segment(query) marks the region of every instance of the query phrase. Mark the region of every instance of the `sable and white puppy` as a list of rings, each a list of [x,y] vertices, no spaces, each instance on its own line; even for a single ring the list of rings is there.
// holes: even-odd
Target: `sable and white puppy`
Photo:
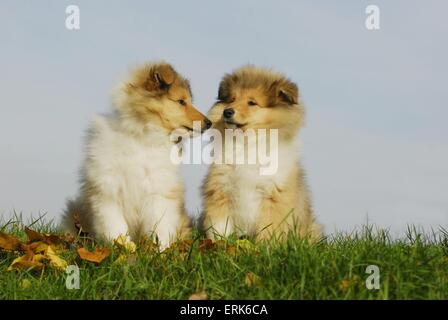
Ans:
[[[304,123],[304,108],[299,99],[297,85],[282,75],[273,71],[248,65],[240,68],[224,76],[219,87],[218,100],[209,112],[208,117],[213,121],[213,126],[224,134],[226,129],[247,131],[251,129],[260,137],[258,129],[265,129],[269,138],[271,129],[278,130],[278,147],[269,151],[278,153],[278,170],[272,174],[262,175],[259,170],[261,163],[258,158],[256,164],[228,164],[225,152],[226,139],[222,138],[223,148],[223,164],[211,164],[203,186],[204,207],[203,218],[203,226],[210,237],[218,234],[226,236],[232,233],[255,235],[260,239],[267,239],[273,236],[283,238],[290,231],[302,236],[310,235],[313,240],[321,235],[321,229],[315,220],[296,142],[297,133]],[[258,152],[247,145],[249,138],[239,142],[234,139],[235,147],[240,143],[244,143],[243,151]],[[271,145],[268,138],[267,148]]]
[[[76,200],[69,201],[63,221],[64,230],[72,233],[76,233],[75,224],[78,220],[83,230],[101,238],[112,240],[122,235],[133,237],[156,234],[162,247],[166,247],[174,240],[187,234],[191,225],[184,209],[184,187],[178,166],[170,160],[170,153],[174,142],[170,141],[170,133],[174,130],[182,128],[191,133],[193,129],[193,121],[200,121],[202,131],[210,127],[212,123],[192,105],[192,95],[189,82],[174,70],[172,66],[164,62],[146,64],[130,72],[128,79],[121,84],[113,95],[114,112],[107,116],[96,116],[92,123],[87,137],[85,161],[82,168],[80,193]]]

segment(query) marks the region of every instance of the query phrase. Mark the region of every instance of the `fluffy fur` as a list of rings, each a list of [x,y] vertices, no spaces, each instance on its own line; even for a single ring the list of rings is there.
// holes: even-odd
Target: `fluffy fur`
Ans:
[[[314,240],[321,235],[321,229],[315,220],[296,142],[297,133],[303,124],[304,108],[299,98],[297,85],[282,75],[267,69],[259,68],[248,65],[224,76],[219,87],[218,100],[209,112],[208,117],[212,120],[214,128],[219,129],[224,135],[224,129],[240,129],[244,131],[248,129],[277,129],[279,141],[278,146],[278,156],[279,162],[278,171],[272,175],[260,175],[258,161],[255,165],[245,164],[212,164],[203,185],[204,208],[203,219],[203,226],[210,237],[221,235],[226,236],[234,232],[241,234],[255,235],[260,239],[269,239],[274,236],[281,239],[290,231],[302,236],[311,236]],[[226,109],[234,109],[234,114],[230,118],[222,116]]]
[[[115,91],[113,95],[114,112],[106,116],[96,116],[89,129],[86,146],[86,155],[81,174],[81,188],[77,199],[69,201],[63,221],[64,230],[71,233],[76,233],[75,223],[80,223],[82,230],[101,238],[112,240],[123,234],[135,238],[141,235],[156,235],[162,247],[167,247],[175,238],[184,236],[188,233],[190,222],[184,210],[184,187],[177,165],[170,161],[170,151],[173,145],[170,139],[170,134],[173,130],[181,128],[191,131],[193,127],[193,121],[201,121],[203,130],[211,125],[210,121],[193,107],[191,91],[188,81],[176,72],[168,63],[148,63],[132,71],[127,79]]]

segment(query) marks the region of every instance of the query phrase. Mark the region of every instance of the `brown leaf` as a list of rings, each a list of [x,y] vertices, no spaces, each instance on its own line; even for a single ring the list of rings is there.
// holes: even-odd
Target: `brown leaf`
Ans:
[[[26,244],[22,246],[22,250],[27,251],[27,250],[31,250],[34,254],[44,252],[47,248],[48,246],[49,245],[44,242],[40,241],[36,242],[34,242],[28,245],[26,245]]]
[[[205,291],[201,291],[196,293],[195,293],[191,295],[190,294],[189,300],[208,300],[208,296],[206,292]]]
[[[343,280],[339,283],[339,288],[342,290],[347,290],[351,285],[351,284],[350,280],[345,279]]]
[[[44,242],[48,244],[59,244],[63,242],[63,240],[60,236],[48,234],[43,234],[26,227],[25,229],[25,233],[26,233],[29,240],[28,242],[30,243],[38,241],[40,241]]]
[[[215,240],[215,245],[220,248],[226,248],[227,245],[227,241],[223,240],[217,240],[216,242]]]
[[[203,239],[205,240],[201,240],[199,244],[199,250],[202,252],[204,252],[208,250],[216,248],[215,247],[215,245],[211,239]]]
[[[238,248],[224,240],[218,240],[214,242],[214,247],[215,247],[220,250],[225,250],[227,254],[232,255],[236,254],[237,249]]]
[[[151,239],[147,237],[142,237],[139,242],[138,245],[138,246],[141,250],[142,248],[145,253],[152,252],[157,252],[158,247],[156,243]]]
[[[236,253],[236,249],[235,246],[229,244],[226,246],[226,250],[227,254],[232,255],[234,255]]]
[[[193,241],[189,239],[181,241],[180,241],[176,244],[176,248],[180,253],[184,253],[189,252],[193,243]]]
[[[2,249],[10,251],[14,251],[19,249],[21,245],[20,241],[15,237],[11,235],[6,234],[2,232],[0,232],[0,249]]]
[[[29,242],[39,241],[43,241],[44,239],[43,235],[27,227],[25,228],[25,232],[29,240]]]
[[[188,239],[187,240],[179,241],[178,241],[174,243],[169,247],[164,250],[163,253],[171,253],[176,251],[180,253],[188,253],[193,243],[193,241]]]
[[[91,252],[86,249],[86,248],[82,247],[77,250],[78,253],[81,259],[84,260],[91,262],[97,263],[99,264],[100,263],[106,258],[110,255],[110,251],[108,248],[102,247],[97,247],[95,251],[96,252]]]
[[[357,275],[355,275],[355,276],[341,280],[338,285],[340,290],[346,291],[347,290],[352,287],[353,287],[362,282],[361,278]]]

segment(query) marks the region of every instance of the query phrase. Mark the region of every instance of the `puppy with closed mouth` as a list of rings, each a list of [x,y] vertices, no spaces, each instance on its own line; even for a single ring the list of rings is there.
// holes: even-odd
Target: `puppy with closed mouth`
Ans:
[[[184,185],[180,174],[178,165],[170,160],[170,153],[174,143],[169,137],[173,130],[181,129],[192,133],[194,121],[200,121],[202,132],[211,126],[211,122],[192,105],[192,95],[189,82],[170,65],[163,62],[145,64],[134,69],[115,91],[113,95],[114,110],[111,114],[104,116],[96,116],[89,129],[86,143],[86,153],[81,173],[81,185],[79,195],[75,200],[69,200],[63,220],[63,228],[70,233],[76,233],[75,223],[79,223],[84,231],[100,238],[112,240],[124,235],[133,240],[142,235],[156,235],[161,247],[167,247],[173,241],[188,234],[190,227],[190,221],[184,209]]]
[[[304,170],[301,165],[296,138],[304,120],[304,108],[299,98],[297,85],[281,74],[268,69],[246,65],[224,76],[219,86],[218,99],[207,115],[213,121],[213,127],[225,135],[228,130],[240,130],[244,133],[252,129],[259,138],[261,132],[276,130],[278,139],[277,147],[269,152],[278,152],[278,168],[273,174],[261,175],[259,169],[261,163],[257,160],[256,164],[215,163],[211,164],[202,189],[204,201],[202,224],[209,237],[220,236],[227,236],[235,232],[241,235],[255,236],[259,239],[283,238],[291,232],[303,237],[319,238],[322,229],[315,219],[305,178]],[[241,150],[252,151],[247,144],[249,139],[238,142],[246,145]],[[227,139],[223,139],[218,142],[223,144],[221,150],[226,150]],[[226,152],[222,152],[226,160]]]

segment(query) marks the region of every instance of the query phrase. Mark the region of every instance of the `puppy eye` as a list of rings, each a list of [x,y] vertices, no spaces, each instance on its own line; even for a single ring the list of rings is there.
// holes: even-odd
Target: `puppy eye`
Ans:
[[[248,104],[250,106],[255,106],[258,104],[254,101],[249,101]]]
[[[177,101],[179,102],[178,103],[182,105],[183,106],[187,105],[186,104],[185,100],[181,99]]]

